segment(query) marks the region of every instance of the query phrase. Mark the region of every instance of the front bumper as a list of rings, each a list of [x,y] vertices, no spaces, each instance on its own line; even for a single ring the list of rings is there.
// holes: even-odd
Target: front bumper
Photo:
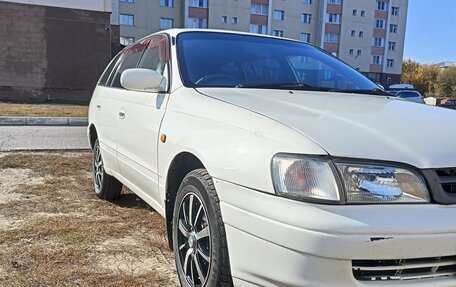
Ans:
[[[353,275],[352,268],[352,260],[373,260],[404,259],[451,256],[456,255],[456,206],[443,206],[430,204],[418,205],[378,205],[336,206],[312,204],[291,200],[253,190],[220,180],[215,179],[215,184],[220,198],[222,214],[226,229],[232,275],[237,286],[397,286],[456,286],[456,277],[450,277],[397,281],[357,281]]]

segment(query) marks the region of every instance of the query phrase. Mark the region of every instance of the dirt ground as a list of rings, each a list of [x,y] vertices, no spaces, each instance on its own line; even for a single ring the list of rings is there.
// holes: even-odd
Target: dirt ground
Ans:
[[[91,153],[0,153],[0,286],[178,286],[178,282],[172,253],[167,246],[165,226],[163,218],[136,196],[124,188],[121,199],[111,202],[100,200],[94,195],[91,176]]]
[[[88,110],[88,106],[74,105],[52,104],[25,104],[3,103],[0,102],[0,116],[48,116],[53,117],[57,116],[74,117],[87,117]]]

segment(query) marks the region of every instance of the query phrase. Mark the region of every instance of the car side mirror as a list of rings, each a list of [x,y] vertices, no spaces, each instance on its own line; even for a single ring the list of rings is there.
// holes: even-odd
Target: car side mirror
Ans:
[[[135,91],[148,92],[165,92],[167,88],[167,79],[159,73],[153,70],[140,68],[132,68],[124,71],[121,75],[120,82],[122,86],[126,89]]]

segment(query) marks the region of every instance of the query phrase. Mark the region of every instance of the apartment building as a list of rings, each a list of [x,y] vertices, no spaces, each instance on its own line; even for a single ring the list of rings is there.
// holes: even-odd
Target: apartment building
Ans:
[[[386,86],[399,82],[402,67],[408,0],[119,0],[119,19],[121,44],[126,45],[148,34],[170,28],[205,28],[240,31],[272,35],[300,40],[320,47],[338,57],[373,80]]]

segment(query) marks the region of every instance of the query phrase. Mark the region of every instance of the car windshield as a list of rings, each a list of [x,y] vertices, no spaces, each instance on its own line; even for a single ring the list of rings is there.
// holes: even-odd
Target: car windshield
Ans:
[[[218,87],[305,90],[326,91],[388,95],[374,83],[349,66],[330,55],[310,45],[300,42],[289,40],[248,35],[208,32],[183,32],[177,38],[177,49],[179,65],[184,85],[188,87]]]

